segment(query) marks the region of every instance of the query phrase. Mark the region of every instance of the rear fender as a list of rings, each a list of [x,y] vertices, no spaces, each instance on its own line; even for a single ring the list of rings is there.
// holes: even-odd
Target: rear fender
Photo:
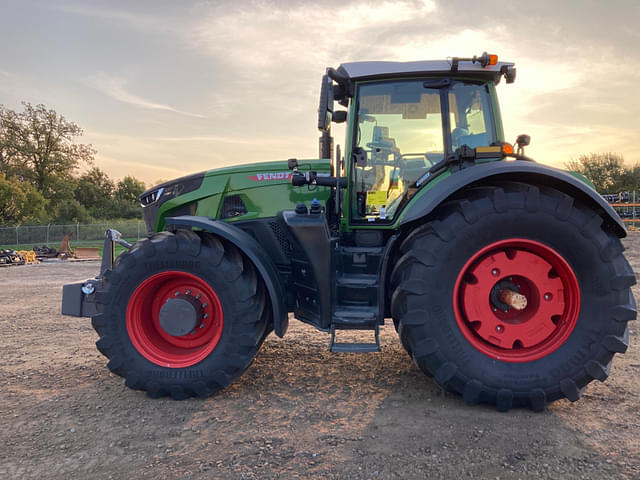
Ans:
[[[273,314],[274,330],[279,337],[283,337],[288,327],[288,316],[284,301],[285,295],[278,272],[274,264],[254,238],[239,228],[228,223],[200,216],[180,216],[165,219],[168,227],[197,228],[213,234],[228,241],[237,247],[253,264],[261,276],[267,289]]]
[[[431,213],[442,203],[463,189],[474,184],[489,184],[493,181],[512,181],[547,186],[563,192],[579,200],[591,208],[603,218],[603,226],[615,232],[618,237],[623,238],[627,235],[626,227],[616,212],[593,188],[568,172],[529,161],[501,161],[473,166],[454,173],[438,183],[430,189],[425,190],[419,197],[413,199],[403,213],[400,219],[399,225],[403,226],[420,220]]]

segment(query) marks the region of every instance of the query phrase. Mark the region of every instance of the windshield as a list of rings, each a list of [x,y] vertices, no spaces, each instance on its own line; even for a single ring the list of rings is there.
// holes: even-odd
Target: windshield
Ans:
[[[354,166],[354,185],[357,198],[355,218],[371,221],[392,219],[400,206],[412,193],[415,182],[433,165],[443,160],[445,155],[465,144],[471,147],[489,145],[496,140],[491,115],[489,91],[486,85],[454,81],[442,88],[431,88],[431,82],[422,80],[379,82],[359,86],[356,146],[366,152],[366,163],[362,154],[360,163]],[[442,115],[442,111],[448,111],[448,118]]]

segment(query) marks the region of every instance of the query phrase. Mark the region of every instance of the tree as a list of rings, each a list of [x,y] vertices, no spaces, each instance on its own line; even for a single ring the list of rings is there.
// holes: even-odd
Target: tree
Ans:
[[[27,102],[23,102],[24,112],[17,113],[0,105],[0,170],[21,180],[30,182],[46,199],[69,198],[69,190],[65,190],[75,171],[82,164],[91,164],[96,152],[90,145],[74,143],[75,138],[81,136],[84,131],[74,123],[68,121],[54,110],[39,104],[35,106]]]
[[[139,202],[139,196],[145,189],[145,184],[135,178],[127,175],[124,179],[118,182],[115,194],[115,201],[117,208],[117,216],[121,218],[139,218],[141,214]]]
[[[145,184],[134,177],[130,176],[126,176],[119,182],[118,182],[115,194],[116,199],[130,203],[137,204],[139,195],[145,191]]]
[[[93,218],[107,218],[115,216],[114,214],[115,206],[113,196],[115,189],[114,182],[110,179],[106,173],[97,167],[93,167],[78,178],[74,194],[75,198],[89,213]]]
[[[29,184],[12,179],[7,179],[5,173],[0,173],[0,225],[12,225],[24,223],[39,223],[47,219],[46,206],[47,202],[37,190]]]
[[[11,127],[19,122],[16,112],[7,109],[0,104],[0,171],[10,177],[13,173],[14,164],[16,163],[17,152],[15,146],[17,143],[16,135],[17,129]]]
[[[26,196],[19,186],[13,182],[7,181],[4,173],[0,173],[0,225],[8,225],[16,223],[22,218],[22,206],[26,200]]]
[[[56,211],[55,217],[52,219],[57,223],[67,223],[71,222],[76,223],[90,223],[92,220],[86,208],[75,199],[73,199],[59,205]]]
[[[632,179],[634,171],[640,174],[640,167],[636,165],[631,170],[625,167],[623,156],[619,154],[610,153],[592,153],[581,155],[576,159],[572,160],[565,165],[567,169],[582,174],[592,182],[599,193],[614,193],[626,190],[634,190],[639,184],[628,184]]]

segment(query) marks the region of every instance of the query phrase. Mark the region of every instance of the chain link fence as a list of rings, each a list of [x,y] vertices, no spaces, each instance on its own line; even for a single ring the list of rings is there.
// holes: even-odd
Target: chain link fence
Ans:
[[[118,230],[127,241],[135,241],[146,235],[146,226],[142,220],[134,221],[90,224],[44,225],[34,226],[0,227],[0,246],[40,246],[44,245],[57,247],[66,234],[72,233],[71,244],[93,244],[100,245],[103,241],[105,232],[109,227]]]

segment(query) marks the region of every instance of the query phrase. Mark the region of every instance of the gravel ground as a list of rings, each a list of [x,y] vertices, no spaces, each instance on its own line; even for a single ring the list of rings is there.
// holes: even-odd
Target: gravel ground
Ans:
[[[153,400],[124,386],[122,379],[108,372],[105,360],[94,347],[97,337],[88,320],[60,316],[61,284],[93,277],[100,266],[95,262],[79,263],[53,263],[0,269],[3,302],[0,319],[0,395],[0,478],[93,479],[185,479],[196,478],[249,479],[293,478],[350,479],[487,478],[491,479],[560,478],[567,479],[640,478],[640,352],[636,345],[637,323],[631,324],[631,347],[626,355],[615,358],[611,378],[604,383],[592,382],[579,402],[558,401],[540,414],[518,409],[502,414],[487,406],[467,406],[459,397],[446,393],[416,369],[402,348],[391,324],[381,330],[381,354],[330,354],[327,350],[328,336],[294,320],[285,339],[269,336],[252,367],[234,384],[212,398],[178,402],[166,399]],[[624,241],[635,272],[640,271],[640,234],[635,233]],[[640,300],[640,287],[634,293]]]

